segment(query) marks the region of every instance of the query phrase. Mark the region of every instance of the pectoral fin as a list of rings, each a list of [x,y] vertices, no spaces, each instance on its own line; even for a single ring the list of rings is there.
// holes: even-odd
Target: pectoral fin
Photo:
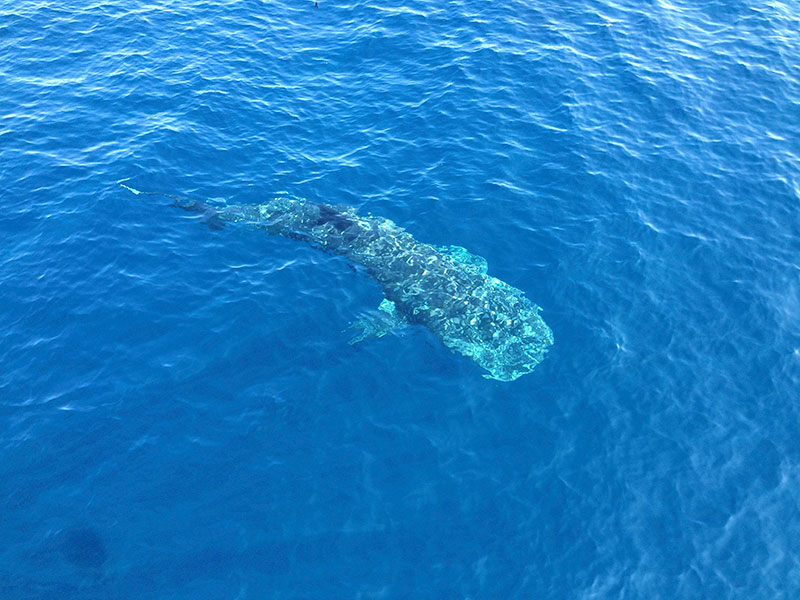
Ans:
[[[348,341],[351,346],[372,336],[379,338],[384,336],[388,333],[393,330],[402,328],[408,325],[407,321],[402,315],[397,312],[394,302],[384,298],[376,311],[369,313],[351,324],[350,328],[360,332]]]
[[[474,255],[461,246],[450,245],[448,246],[436,246],[437,249],[447,254],[455,260],[469,266],[479,273],[487,273],[488,267],[487,261],[482,257]]]

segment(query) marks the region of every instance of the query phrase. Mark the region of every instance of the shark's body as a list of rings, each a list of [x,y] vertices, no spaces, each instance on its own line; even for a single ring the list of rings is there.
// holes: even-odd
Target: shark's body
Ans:
[[[185,209],[201,213],[212,227],[218,228],[225,222],[242,222],[261,228],[270,233],[308,242],[314,246],[344,256],[351,261],[364,266],[368,274],[381,285],[386,297],[379,308],[390,316],[393,324],[420,324],[433,332],[447,347],[470,358],[488,371],[487,377],[508,382],[530,372],[544,357],[553,340],[552,332],[539,315],[539,307],[529,301],[521,291],[487,274],[485,261],[456,246],[438,247],[417,241],[407,231],[385,218],[358,215],[354,209],[285,197],[279,197],[259,205],[231,205],[219,208],[189,200],[177,199],[176,204]],[[372,330],[381,336],[388,328]],[[369,326],[365,324],[365,333],[357,339],[367,336]]]

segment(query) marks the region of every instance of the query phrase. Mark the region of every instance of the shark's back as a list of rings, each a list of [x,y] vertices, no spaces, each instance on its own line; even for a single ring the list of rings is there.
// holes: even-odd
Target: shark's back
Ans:
[[[552,332],[539,315],[539,307],[528,300],[521,291],[486,273],[486,261],[457,246],[441,247],[419,242],[407,231],[385,218],[359,215],[352,207],[338,207],[290,198],[280,197],[259,206],[228,206],[219,213],[222,220],[248,222],[276,234],[306,241],[325,250],[343,255],[366,268],[369,275],[380,283],[387,298],[409,322],[423,325],[439,337],[446,346],[470,358],[488,371],[488,377],[508,382],[530,372],[544,357],[553,340]]]

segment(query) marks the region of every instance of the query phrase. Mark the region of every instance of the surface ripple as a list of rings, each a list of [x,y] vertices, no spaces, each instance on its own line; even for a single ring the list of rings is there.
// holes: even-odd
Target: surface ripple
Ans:
[[[0,598],[112,598],[796,598],[800,592],[798,393],[800,386],[800,16],[790,4],[662,1],[435,3],[430,1],[285,3],[184,1],[175,3],[0,1],[0,521]],[[527,293],[554,331],[556,344],[535,372],[509,384],[485,380],[471,362],[448,352],[431,333],[414,327],[351,347],[346,327],[380,303],[380,287],[342,259],[285,239],[237,228],[213,231],[158,196],[133,195],[118,185],[217,202],[257,203],[280,191],[390,218],[427,243],[460,245],[487,259],[490,273]]]

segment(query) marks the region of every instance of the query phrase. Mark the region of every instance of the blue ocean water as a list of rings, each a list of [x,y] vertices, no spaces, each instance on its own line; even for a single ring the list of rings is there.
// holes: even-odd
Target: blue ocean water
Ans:
[[[768,2],[439,2],[400,0],[384,2],[173,2],[2,0],[0,12],[0,599],[236,599],[797,598],[800,594],[800,13],[794,3]],[[119,185],[212,201],[256,203],[280,192],[388,217],[428,243],[461,245],[488,260],[490,273],[527,292],[555,333],[555,345],[534,372],[510,383],[485,380],[476,364],[447,350],[432,333],[416,327],[350,347],[348,325],[381,302],[380,287],[338,258],[293,241],[234,227],[215,232],[158,196],[134,196]]]

